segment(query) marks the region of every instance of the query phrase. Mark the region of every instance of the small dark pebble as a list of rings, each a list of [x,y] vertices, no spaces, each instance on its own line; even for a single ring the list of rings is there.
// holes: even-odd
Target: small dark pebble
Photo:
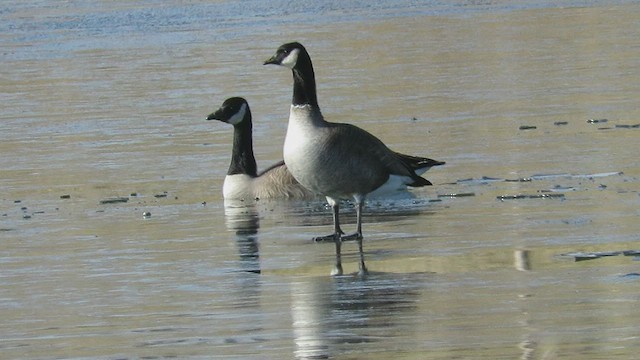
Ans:
[[[153,196],[156,198],[166,198],[167,196],[167,194],[165,193],[161,194],[157,194]]]
[[[138,193],[136,192],[134,192],[129,195],[132,197],[137,197],[138,195]]]
[[[505,179],[506,182],[532,182],[532,178],[519,178],[517,179]]]
[[[32,217],[31,215],[25,214],[24,216],[23,214],[23,219],[31,219]]]
[[[417,121],[418,119],[416,117],[412,117],[412,121]]]
[[[562,256],[573,257],[576,262],[597,259],[603,257],[618,256],[623,252],[617,251],[609,251],[607,252],[582,252],[570,253],[562,254]]]
[[[528,195],[501,195],[503,196],[498,196],[497,199],[502,200],[522,199],[528,198]]]
[[[129,201],[129,198],[125,197],[118,197],[114,198],[111,198],[100,200],[99,204],[108,204],[121,203],[125,203]]]
[[[464,197],[468,197],[475,196],[475,193],[471,192],[467,193],[456,193],[444,194],[440,194],[439,193],[438,198],[447,198],[447,197],[451,198]]]
[[[14,203],[21,203],[21,200],[14,200]]]
[[[61,195],[60,198],[63,199],[69,199],[72,197],[68,194],[63,194],[65,195]]]
[[[595,124],[600,123],[604,123],[608,122],[608,119],[589,119],[588,118],[587,123]]]
[[[640,255],[640,250],[626,250],[624,251],[612,251],[590,252],[578,252],[561,254],[561,256],[570,257],[574,258],[576,262],[580,261],[591,260],[600,258],[604,257],[619,256],[619,255],[630,256],[636,257]]]
[[[144,212],[143,213],[143,218],[147,218],[151,217],[151,213],[147,211],[146,211]]]
[[[452,184],[471,183],[478,183],[483,184],[491,182],[501,182],[506,180],[502,178],[497,178],[485,176],[480,177],[482,178],[477,179],[473,178],[469,178],[456,180],[456,182]]]
[[[574,256],[574,260],[577,262],[582,261],[591,260],[600,258],[601,257],[593,254],[587,254],[585,255],[578,255]]]
[[[26,207],[21,207],[21,210],[25,211],[29,208]]]
[[[537,129],[537,127],[535,126],[527,125],[523,125],[519,127],[519,130],[528,130]]]
[[[554,125],[559,126],[569,125],[568,124],[568,122],[566,121],[558,121],[554,122]]]

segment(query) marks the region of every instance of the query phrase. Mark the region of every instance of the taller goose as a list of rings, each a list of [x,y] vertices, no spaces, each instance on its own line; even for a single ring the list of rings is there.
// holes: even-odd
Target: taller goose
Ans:
[[[324,195],[333,211],[334,232],[327,236],[315,238],[316,241],[330,239],[336,243],[336,263],[331,275],[339,275],[343,273],[341,262],[341,241],[348,239],[358,240],[359,258],[359,274],[364,275],[368,272],[365,264],[362,243],[362,213],[365,197],[387,182],[392,178],[407,186],[416,187],[433,185],[415,172],[419,161],[430,165],[425,168],[445,164],[443,162],[401,154],[393,151],[377,138],[366,131],[351,124],[329,122],[324,119],[317,102],[315,75],[310,57],[304,46],[296,41],[280,46],[274,55],[264,63],[285,66],[293,71],[293,94],[287,131],[284,146],[284,160],[292,175],[305,187],[316,193]],[[339,212],[339,200],[353,198],[356,205],[357,224],[355,233],[346,236],[340,227]]]

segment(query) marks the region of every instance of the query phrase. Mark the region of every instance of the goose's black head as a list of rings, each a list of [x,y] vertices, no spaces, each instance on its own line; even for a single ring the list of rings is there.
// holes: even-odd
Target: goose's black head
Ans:
[[[236,126],[244,122],[251,117],[249,106],[246,100],[240,97],[233,97],[226,99],[219,109],[209,115],[205,120],[218,120]]]
[[[299,63],[299,58],[308,58],[309,57],[307,52],[303,45],[297,42],[292,42],[280,46],[272,57],[265,61],[263,65],[271,64],[280,65],[292,69],[296,68]]]
[[[272,57],[267,60],[264,64],[273,64],[283,66],[292,70],[294,83],[293,86],[293,94],[292,105],[310,105],[317,108],[318,107],[315,78],[313,67],[310,57],[304,46],[297,42],[292,42],[280,46]]]

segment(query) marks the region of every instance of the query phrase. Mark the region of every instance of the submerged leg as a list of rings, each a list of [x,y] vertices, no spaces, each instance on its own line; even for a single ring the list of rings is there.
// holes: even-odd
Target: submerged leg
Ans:
[[[335,240],[336,254],[335,252],[336,260],[335,265],[331,273],[332,276],[338,276],[343,274],[343,270],[341,262],[341,239],[337,236]]]
[[[341,236],[343,232],[340,228],[339,223],[339,203],[335,200],[331,198],[327,197],[327,201],[328,201],[332,208],[334,224],[334,229],[333,240],[335,243],[336,250],[335,252],[336,260],[334,268],[331,273],[332,276],[343,275],[343,270],[341,262]]]
[[[359,275],[363,276],[368,274],[368,271],[365,265],[364,258],[363,248],[362,225],[362,215],[364,203],[364,196],[356,196],[355,198],[357,206],[356,210],[357,218],[357,227],[356,231],[358,243],[359,257]]]

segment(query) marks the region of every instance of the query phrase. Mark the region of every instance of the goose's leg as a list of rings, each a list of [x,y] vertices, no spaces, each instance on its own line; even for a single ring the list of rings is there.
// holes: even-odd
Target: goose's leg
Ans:
[[[354,199],[356,203],[357,227],[354,233],[342,236],[342,241],[358,240],[360,244],[363,238],[362,233],[362,212],[364,204],[365,197],[361,195],[354,195]]]
[[[335,244],[336,250],[335,252],[336,260],[334,268],[331,273],[332,276],[343,275],[343,270],[341,262],[341,236],[343,233],[339,225],[339,202],[329,197],[327,197],[327,201],[328,201],[332,208],[334,224],[334,234],[323,237],[323,239],[327,238],[332,237]],[[318,241],[318,237],[313,240]]]
[[[331,272],[331,275],[334,276],[342,275],[343,274],[343,270],[341,262],[341,241],[340,237],[336,237],[335,242],[336,252],[335,257],[336,255],[336,260],[334,268]]]
[[[357,210],[357,229],[355,234],[357,234],[358,245],[359,255],[359,275],[363,276],[368,274],[368,271],[365,265],[364,258],[363,246],[362,227],[362,216],[364,201],[364,197],[356,196],[355,198],[357,205],[356,212]]]
[[[334,226],[334,232],[328,235],[315,237],[312,239],[316,242],[334,242],[338,238],[339,240],[344,233],[340,227],[339,214],[339,205],[338,201],[331,198],[327,197],[327,201],[330,205],[332,209]]]

